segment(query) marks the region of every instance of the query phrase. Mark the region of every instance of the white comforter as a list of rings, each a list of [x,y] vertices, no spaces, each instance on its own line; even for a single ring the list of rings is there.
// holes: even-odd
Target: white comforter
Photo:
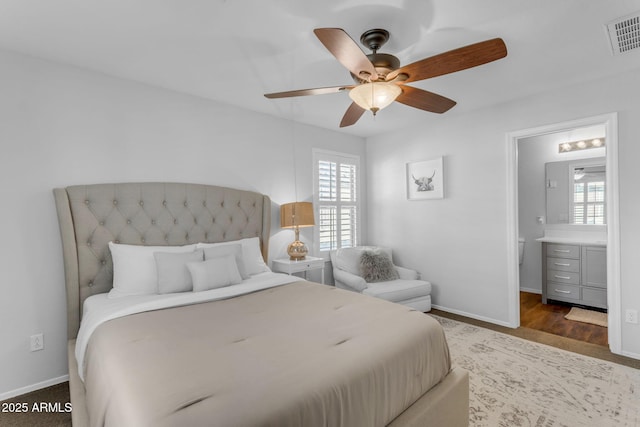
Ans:
[[[75,352],[80,377],[84,382],[84,356],[91,335],[99,325],[107,321],[132,314],[178,306],[224,299],[246,294],[261,290],[302,280],[299,277],[270,272],[265,272],[253,276],[239,284],[202,292],[188,292],[158,295],[146,295],[115,298],[108,298],[106,294],[100,294],[89,297],[85,300],[81,325],[77,338]]]

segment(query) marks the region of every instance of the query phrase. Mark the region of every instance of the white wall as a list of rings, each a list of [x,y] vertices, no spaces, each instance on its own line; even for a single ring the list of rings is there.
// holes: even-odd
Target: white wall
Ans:
[[[273,203],[271,258],[284,255],[288,243],[293,240],[293,231],[280,231],[278,204],[295,200],[293,160],[297,162],[298,200],[310,200],[312,193],[311,148],[316,147],[365,156],[364,139],[313,127],[301,125],[205,100],[7,52],[0,52],[0,125],[2,154],[0,160],[3,238],[0,266],[3,276],[0,294],[0,399],[63,379],[66,374],[66,309],[60,241],[52,189],[73,184],[134,181],[168,181],[205,183],[258,191],[270,195]],[[38,332],[45,333],[45,350],[29,353],[29,336]],[[304,240],[311,241],[313,232],[302,234]]]
[[[605,137],[605,126],[591,126],[585,128],[520,139],[518,143],[518,191],[519,237],[525,239],[524,261],[519,267],[520,279],[520,289],[529,292],[541,293],[542,270],[541,243],[534,240],[544,235],[545,225],[547,221],[546,214],[545,164],[549,162],[556,162],[606,156],[605,148],[600,148],[564,153],[558,153],[558,145],[563,142],[600,137]],[[543,217],[543,223],[539,224],[536,217]]]
[[[508,323],[507,247],[515,243],[507,241],[507,197],[505,184],[507,173],[506,133],[586,117],[617,111],[619,124],[619,159],[621,250],[621,314],[628,308],[640,309],[640,264],[636,261],[640,246],[640,196],[637,191],[637,162],[640,157],[640,120],[640,73],[635,71],[606,79],[548,91],[529,98],[461,115],[443,115],[399,132],[370,138],[367,142],[369,241],[394,247],[399,263],[418,269],[433,285],[434,305],[445,309],[501,324]],[[405,194],[405,162],[435,158],[445,156],[445,196],[443,200],[407,201]],[[622,348],[625,353],[640,358],[640,326],[623,323],[622,328]]]

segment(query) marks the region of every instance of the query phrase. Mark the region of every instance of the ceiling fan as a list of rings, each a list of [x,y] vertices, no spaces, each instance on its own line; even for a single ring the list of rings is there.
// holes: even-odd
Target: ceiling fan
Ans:
[[[367,109],[374,115],[381,109],[396,101],[412,107],[435,113],[444,113],[454,106],[456,102],[440,95],[407,85],[408,83],[448,74],[477,66],[503,58],[508,54],[503,39],[497,38],[473,44],[420,60],[402,67],[398,58],[390,54],[377,52],[389,40],[389,32],[383,29],[374,29],[366,31],[360,38],[361,43],[374,52],[366,55],[357,44],[342,28],[319,28],[314,30],[315,35],[336,59],[350,71],[355,84],[351,85],[305,89],[265,94],[268,99],[335,93],[347,90],[352,101],[341,121],[340,128],[355,124]]]

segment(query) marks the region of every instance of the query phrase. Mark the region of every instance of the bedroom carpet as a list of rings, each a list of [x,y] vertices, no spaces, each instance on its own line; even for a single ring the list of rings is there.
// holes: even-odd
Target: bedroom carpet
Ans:
[[[639,426],[640,420],[640,370],[529,341],[444,317],[434,316],[444,327],[454,364],[470,371],[470,426],[478,427],[513,426],[567,427],[580,426]]]

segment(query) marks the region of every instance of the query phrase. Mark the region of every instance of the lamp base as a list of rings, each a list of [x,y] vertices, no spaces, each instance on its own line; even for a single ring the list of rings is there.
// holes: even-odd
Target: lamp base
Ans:
[[[299,261],[305,259],[308,253],[308,249],[306,245],[301,241],[297,240],[288,245],[287,252],[290,257],[290,260]]]

